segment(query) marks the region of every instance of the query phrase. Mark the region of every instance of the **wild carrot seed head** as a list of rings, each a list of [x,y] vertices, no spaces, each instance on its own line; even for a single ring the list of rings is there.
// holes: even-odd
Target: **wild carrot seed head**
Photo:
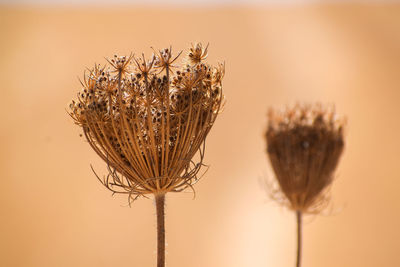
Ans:
[[[70,114],[76,124],[82,127],[84,135],[93,149],[108,165],[109,173],[104,179],[100,179],[105,186],[115,193],[127,193],[131,199],[149,193],[163,193],[171,191],[180,191],[192,185],[198,178],[198,174],[203,164],[204,155],[202,146],[221,108],[223,97],[222,91],[223,65],[215,67],[203,62],[207,55],[207,51],[200,44],[195,46],[199,55],[194,62],[188,54],[187,64],[179,68],[173,65],[181,53],[174,57],[171,48],[162,50],[147,59],[143,55],[139,58],[131,56],[127,57],[113,56],[104,67],[97,65],[84,75],[82,83],[83,88],[70,105]],[[192,160],[195,154],[200,151],[200,158],[197,163]]]
[[[291,209],[303,212],[313,213],[319,211],[325,207],[327,203],[327,196],[326,191],[333,179],[333,175],[344,147],[344,139],[343,134],[344,120],[337,117],[334,108],[325,108],[319,104],[313,105],[297,105],[292,108],[288,108],[283,111],[270,110],[268,116],[268,129],[266,133],[267,148],[267,152],[279,186],[280,190],[275,193],[275,197],[279,198],[279,192],[283,193],[283,200]]]

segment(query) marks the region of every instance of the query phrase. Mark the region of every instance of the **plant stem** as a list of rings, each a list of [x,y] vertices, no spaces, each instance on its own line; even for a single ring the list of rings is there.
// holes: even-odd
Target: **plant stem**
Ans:
[[[164,210],[165,206],[165,194],[156,194],[155,197],[156,206],[157,222],[157,267],[165,267],[165,214]]]
[[[301,265],[302,244],[302,215],[301,211],[297,210],[296,212],[297,222],[297,258],[296,267],[300,267]]]

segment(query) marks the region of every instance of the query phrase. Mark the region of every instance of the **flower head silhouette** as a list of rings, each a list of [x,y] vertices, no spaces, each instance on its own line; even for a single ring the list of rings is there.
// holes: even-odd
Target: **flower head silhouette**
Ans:
[[[282,112],[271,109],[268,114],[269,122],[266,134],[267,152],[278,183],[278,188],[269,189],[272,197],[284,204],[296,212],[297,222],[298,243],[297,262],[296,266],[300,267],[301,249],[301,243],[302,213],[319,213],[328,203],[329,197],[327,190],[332,182],[333,176],[344,147],[344,139],[343,135],[344,123],[343,119],[338,118],[333,108],[325,108],[319,104],[313,105],[297,105]]]
[[[190,50],[183,66],[179,67],[174,65],[180,54],[173,56],[171,47],[157,52],[150,58],[129,56],[115,56],[104,66],[96,65],[85,74],[82,83],[83,89],[71,103],[69,113],[77,125],[82,127],[84,136],[92,148],[107,164],[109,172],[102,180],[96,175],[103,184],[114,193],[122,193],[129,195],[129,203],[138,197],[148,194],[155,194],[157,211],[159,240],[158,266],[164,266],[165,239],[164,234],[164,195],[168,192],[177,192],[193,185],[199,178],[198,174],[203,165],[205,140],[221,109],[223,100],[222,87],[222,79],[224,75],[224,64],[215,67],[203,62],[207,55],[207,49],[200,44],[195,44]],[[198,162],[193,160],[197,152],[199,156]]]

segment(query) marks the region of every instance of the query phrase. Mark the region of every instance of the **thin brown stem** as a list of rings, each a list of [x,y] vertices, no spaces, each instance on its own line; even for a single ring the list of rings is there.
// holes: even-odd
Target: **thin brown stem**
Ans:
[[[297,222],[297,256],[296,267],[300,267],[301,265],[302,244],[302,215],[301,211],[297,210],[296,212]]]
[[[164,210],[165,206],[165,194],[156,194],[155,197],[156,206],[157,222],[157,267],[165,267],[165,214]]]

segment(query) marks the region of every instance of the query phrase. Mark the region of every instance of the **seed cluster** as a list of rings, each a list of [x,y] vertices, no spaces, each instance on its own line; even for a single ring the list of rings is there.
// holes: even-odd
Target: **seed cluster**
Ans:
[[[207,55],[207,46],[205,50],[199,43],[190,48],[183,66],[179,68],[173,65],[181,53],[174,58],[170,47],[159,51],[148,60],[144,56],[137,58],[133,56],[125,57],[114,56],[105,67],[97,65],[84,75],[82,91],[78,93],[77,99],[70,104],[70,115],[78,125],[82,127],[84,135],[93,149],[108,164],[109,174],[101,180],[112,192],[129,194],[130,199],[149,193],[163,193],[171,191],[180,191],[192,185],[198,178],[197,174],[203,165],[203,150],[202,145],[220,110],[223,101],[222,84],[224,73],[224,64],[219,64],[216,68],[202,62]],[[196,163],[192,160],[195,154],[200,151],[200,160]]]
[[[282,112],[271,110],[268,115],[269,119],[269,125],[266,133],[267,147],[267,152],[272,166],[279,184],[279,188],[283,194],[283,199],[290,208],[297,211],[312,213],[317,212],[324,208],[327,203],[327,197],[326,190],[333,180],[333,173],[337,165],[344,147],[344,140],[343,135],[344,121],[336,116],[334,108],[327,109],[318,104],[314,105],[297,105]]]

